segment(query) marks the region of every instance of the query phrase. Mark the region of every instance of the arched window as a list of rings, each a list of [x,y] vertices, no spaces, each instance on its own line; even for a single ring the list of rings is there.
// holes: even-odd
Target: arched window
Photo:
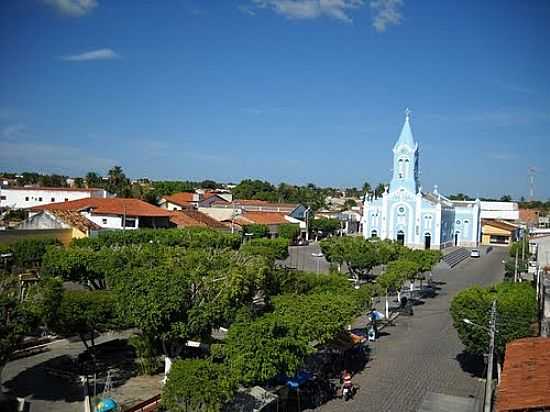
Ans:
[[[409,159],[405,159],[404,166],[404,174],[405,178],[408,178],[409,172]]]
[[[377,230],[372,230],[371,233],[371,238],[375,238],[378,237]]]

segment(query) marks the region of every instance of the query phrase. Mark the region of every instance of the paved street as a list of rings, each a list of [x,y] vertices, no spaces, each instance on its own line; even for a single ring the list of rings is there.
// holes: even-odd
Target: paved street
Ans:
[[[2,382],[5,389],[13,390],[18,397],[23,398],[31,402],[31,412],[51,411],[68,412],[83,411],[83,391],[82,386],[70,384],[60,376],[53,376],[48,371],[55,368],[56,364],[70,357],[74,358],[84,351],[84,346],[79,338],[69,340],[60,340],[49,345],[47,350],[41,353],[9,362],[4,369],[2,375]],[[109,333],[95,339],[97,344],[120,338],[127,338],[131,331],[118,333]]]
[[[328,273],[329,269],[329,264],[324,257],[316,257],[311,254],[316,253],[314,254],[320,253],[320,249],[318,241],[306,246],[293,246],[289,247],[289,256],[284,263],[288,266],[301,270],[311,272],[315,272]]]
[[[349,411],[398,412],[417,411],[425,395],[430,392],[440,393],[453,396],[482,398],[483,382],[478,378],[463,370],[458,359],[463,359],[462,352],[463,348],[452,325],[449,309],[450,300],[457,292],[474,284],[491,284],[503,278],[502,260],[507,253],[507,249],[495,248],[490,254],[477,259],[468,258],[452,270],[434,270],[434,280],[442,282],[440,293],[436,298],[426,300],[425,304],[416,306],[414,317],[400,317],[396,322],[396,326],[383,329],[388,335],[383,336],[373,344],[374,359],[368,363],[364,372],[353,377],[353,382],[360,385],[360,390],[352,401],[345,403],[341,400],[334,400],[317,409],[322,412],[339,411]]]

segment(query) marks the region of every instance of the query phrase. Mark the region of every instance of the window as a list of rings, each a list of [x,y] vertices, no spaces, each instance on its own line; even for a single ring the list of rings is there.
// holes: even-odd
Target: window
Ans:
[[[464,220],[464,222],[463,220],[464,224],[469,224],[469,220]]]
[[[68,200],[68,198],[65,198],[64,201],[67,202]]]
[[[25,201],[29,201],[29,197],[27,197],[29,196],[25,197]]]
[[[55,198],[53,196],[51,199],[51,202],[55,202]]]
[[[38,201],[42,202],[44,200],[42,199],[44,198],[40,197],[39,196]]]
[[[107,218],[102,218],[102,224],[106,225],[107,223]]]
[[[134,218],[125,218],[127,219],[123,220],[123,226],[126,227],[136,227],[136,219]]]
[[[461,224],[461,221],[460,220],[456,220],[456,224],[459,225]]]
[[[404,209],[406,208],[402,206],[398,208],[398,214],[403,215],[404,215],[406,210]]]
[[[6,196],[2,195],[1,197],[0,195],[0,200],[6,200]]]
[[[376,238],[377,236],[377,230],[372,230],[371,233],[371,238]]]

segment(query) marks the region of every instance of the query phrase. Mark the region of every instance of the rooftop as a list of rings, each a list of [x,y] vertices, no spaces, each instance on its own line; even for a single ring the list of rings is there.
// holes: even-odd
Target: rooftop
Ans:
[[[501,382],[497,390],[496,407],[497,412],[525,411],[533,409],[540,410],[550,407],[550,338],[542,337],[533,337],[515,340],[507,344],[505,359]]]
[[[28,190],[47,191],[56,191],[77,192],[90,192],[101,191],[106,190],[101,188],[83,188],[61,187],[34,187],[30,186],[28,187],[9,187],[1,189],[3,190],[23,190],[30,191]]]
[[[63,210],[51,210],[47,212],[52,214],[66,223],[76,228],[85,233],[89,230],[99,230],[102,228],[100,226],[83,216],[79,213],[75,211]]]
[[[203,213],[196,210],[184,210],[180,211],[169,212],[171,213],[170,221],[175,224],[179,227],[208,227],[214,229],[227,229],[227,226],[220,222]]]
[[[236,220],[237,223],[241,225],[251,224],[256,224],[273,225],[289,223],[289,222],[285,217],[287,213],[277,212],[269,212],[249,211],[251,212],[246,212],[239,216]]]
[[[157,207],[138,199],[120,198],[86,198],[72,201],[54,203],[32,207],[29,209],[33,211],[48,210],[83,211],[89,210],[91,213],[103,215],[121,215],[143,217],[170,217],[170,212]]]

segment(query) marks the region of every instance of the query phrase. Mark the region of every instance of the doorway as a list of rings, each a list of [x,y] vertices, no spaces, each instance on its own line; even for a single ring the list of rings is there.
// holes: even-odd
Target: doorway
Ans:
[[[454,236],[454,246],[458,246],[459,244],[459,236],[460,232],[456,232]]]
[[[400,229],[397,233],[397,237],[396,239],[399,244],[404,245],[405,241],[405,235],[403,231],[401,230]]]
[[[425,249],[429,250],[431,247],[431,234],[426,232],[424,242]]]

